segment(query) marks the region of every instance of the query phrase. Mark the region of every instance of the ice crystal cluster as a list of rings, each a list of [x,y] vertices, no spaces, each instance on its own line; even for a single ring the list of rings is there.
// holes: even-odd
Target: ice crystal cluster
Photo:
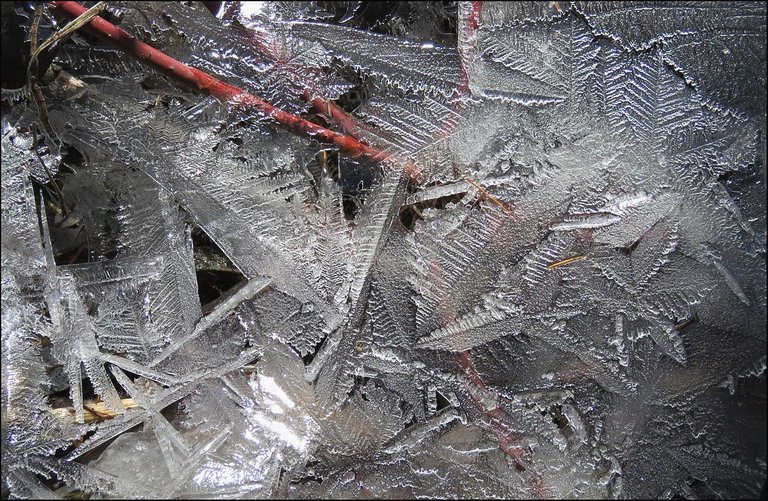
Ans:
[[[450,497],[511,498],[759,497],[766,473],[766,238],[765,171],[766,5],[761,2],[552,2],[530,3],[224,2],[215,16],[200,3],[108,2],[103,16],[164,52],[281,107],[392,153],[385,163],[346,156],[269,121],[185,89],[92,36],[79,33],[58,46],[37,76],[48,113],[42,117],[32,91],[3,91],[2,146],[2,477],[4,494],[16,498]],[[212,302],[200,304],[203,268],[244,277]],[[308,105],[307,96],[343,103],[351,114],[346,126]],[[46,7],[38,31],[41,42],[62,25]],[[33,9],[20,4],[14,17],[27,33],[33,23]],[[207,261],[195,234],[220,253]]]

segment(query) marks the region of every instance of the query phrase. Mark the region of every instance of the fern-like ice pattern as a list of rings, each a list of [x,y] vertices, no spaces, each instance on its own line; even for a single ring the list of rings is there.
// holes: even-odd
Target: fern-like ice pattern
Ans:
[[[78,38],[56,52],[54,79],[44,87],[48,119],[57,137],[45,137],[35,103],[23,92],[3,91],[2,192],[3,488],[16,498],[76,495],[98,497],[473,497],[477,498],[758,497],[765,478],[765,4],[756,3],[587,2],[399,4],[383,21],[369,23],[373,2],[264,2],[260,11],[247,3],[225,2],[216,16],[195,3],[107,2],[110,17],[161,50],[293,113],[305,113],[393,155],[381,163],[346,157],[241,111],[173,85],[118,51]],[[198,302],[193,226],[204,232],[245,280],[206,308]],[[316,97],[354,104],[347,125],[309,106]],[[63,234],[85,249],[84,259],[61,262]],[[17,17],[28,30],[33,12]],[[52,34],[46,14],[39,30]]]

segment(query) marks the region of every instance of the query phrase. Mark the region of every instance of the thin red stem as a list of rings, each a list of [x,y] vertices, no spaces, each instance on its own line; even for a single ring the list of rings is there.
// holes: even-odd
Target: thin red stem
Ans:
[[[520,437],[511,424],[509,415],[499,407],[488,409],[477,394],[469,393],[476,406],[487,416],[487,428],[495,437],[502,451],[506,455],[511,458],[518,469],[525,471],[529,469],[525,466],[531,462],[531,456],[520,443]],[[458,353],[457,360],[462,370],[472,384],[484,392],[489,392],[481,377],[473,365],[470,350]],[[544,499],[551,497],[551,493],[538,473],[530,471],[529,482],[537,498]]]
[[[340,106],[329,100],[319,97],[312,98],[309,92],[305,91],[302,96],[302,99],[310,103],[312,107],[312,111],[320,115],[324,115],[331,119],[336,124],[347,134],[357,139],[360,131],[360,123],[358,119],[344,111]]]
[[[483,5],[483,1],[472,1],[472,8],[470,16],[470,25],[473,31],[478,29],[479,25],[480,15]]]
[[[265,116],[296,133],[307,136],[320,142],[334,144],[339,147],[342,153],[352,156],[365,156],[378,162],[388,158],[391,154],[363,143],[352,137],[332,131],[275,107],[266,101],[237,87],[222,81],[202,71],[187,65],[140,41],[127,32],[100,17],[95,17],[83,28],[147,65],[166,75],[182,82],[198,92],[206,93],[224,102],[245,108],[255,109]],[[71,18],[79,16],[88,9],[72,1],[58,1],[52,2],[57,12]],[[407,174],[412,175],[415,169],[411,168]]]
[[[483,1],[472,1],[467,21],[464,26],[463,40],[468,43],[472,38],[479,27],[480,18],[483,5]],[[470,95],[471,91],[469,85],[469,80],[467,70],[468,61],[466,59],[466,55],[463,50],[460,54],[460,66],[461,72],[459,78],[459,91],[460,95]]]

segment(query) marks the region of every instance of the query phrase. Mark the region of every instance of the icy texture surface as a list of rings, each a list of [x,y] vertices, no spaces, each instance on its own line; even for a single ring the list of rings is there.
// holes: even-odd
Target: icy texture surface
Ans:
[[[2,488],[13,497],[232,498],[236,497],[753,498],[766,491],[766,409],[765,3],[465,2],[457,5],[402,3],[372,22],[364,2],[224,3],[215,16],[196,3],[117,2],[109,5],[111,19],[161,50],[294,113],[301,113],[395,155],[383,164],[350,158],[261,119],[175,86],[116,50],[75,39],[61,48],[43,85],[53,137],[44,138],[36,105],[22,92],[4,92],[2,136]],[[231,268],[245,280],[210,304],[200,304],[201,264],[193,234],[199,230],[222,252],[217,270]],[[353,118],[339,121],[307,104],[314,97],[346,104]],[[44,17],[40,34],[52,34]]]

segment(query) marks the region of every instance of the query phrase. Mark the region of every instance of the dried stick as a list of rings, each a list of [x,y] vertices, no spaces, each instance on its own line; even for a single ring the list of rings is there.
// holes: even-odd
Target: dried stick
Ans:
[[[66,39],[81,26],[104,9],[104,2],[100,2],[86,11],[66,27],[38,46],[38,31],[43,9],[42,4],[36,6],[32,25],[30,29],[30,44],[31,56],[27,68],[27,84],[38,110],[38,119],[51,141],[55,141],[56,136],[49,121],[46,100],[37,79],[38,60],[41,53],[58,41]],[[66,215],[67,211],[64,196],[53,175],[42,158],[37,148],[37,135],[33,128],[33,150],[44,169],[57,194],[62,212]]]
[[[66,207],[63,193],[50,170],[40,154],[38,147],[37,127],[34,123],[32,129],[33,140],[33,144],[32,148],[36,156],[49,179],[49,182],[53,185],[62,213],[66,216],[68,212]]]
[[[27,70],[27,83],[32,95],[38,109],[38,120],[46,131],[52,131],[48,118],[47,107],[44,96],[40,87],[32,76],[31,71],[32,66],[37,66],[38,43],[38,30],[43,11],[43,5],[36,6],[33,21],[30,30],[30,42],[31,58]],[[58,200],[64,214],[66,215],[66,209],[62,192],[39,152],[36,129],[34,126],[32,130],[33,136],[33,150],[46,173],[57,194]]]
[[[96,421],[103,421],[107,419],[111,419],[119,415],[113,411],[107,408],[103,402],[86,402],[83,404],[84,416],[84,422],[88,423]],[[53,415],[62,420],[75,422],[75,409],[71,407],[53,408],[49,412]],[[126,398],[121,401],[125,410],[128,410],[139,406],[132,398]]]
[[[27,68],[27,86],[32,97],[37,107],[38,113],[38,120],[49,137],[53,141],[55,137],[48,118],[47,106],[45,100],[44,95],[35,75],[33,73],[33,68],[37,70],[37,59],[39,52],[37,41],[39,25],[43,11],[43,6],[42,4],[35,7],[35,12],[30,32],[30,44],[31,56]],[[49,177],[53,180],[49,172]]]
[[[86,25],[85,29],[142,62],[166,75],[182,82],[198,92],[206,93],[222,101],[244,109],[253,109],[270,119],[296,133],[307,136],[320,142],[334,144],[339,147],[342,153],[352,156],[365,156],[375,161],[382,161],[392,154],[362,143],[349,135],[340,134],[315,124],[275,107],[266,101],[237,87],[222,81],[204,72],[189,66],[138,40],[129,33],[97,16]],[[78,17],[86,11],[84,7],[72,1],[57,1],[52,2],[59,14],[72,18]],[[411,176],[416,173],[416,168],[406,166],[406,173]]]
[[[558,267],[562,266],[581,260],[586,259],[586,256],[580,255],[558,261],[547,265],[547,269],[554,269]]]

